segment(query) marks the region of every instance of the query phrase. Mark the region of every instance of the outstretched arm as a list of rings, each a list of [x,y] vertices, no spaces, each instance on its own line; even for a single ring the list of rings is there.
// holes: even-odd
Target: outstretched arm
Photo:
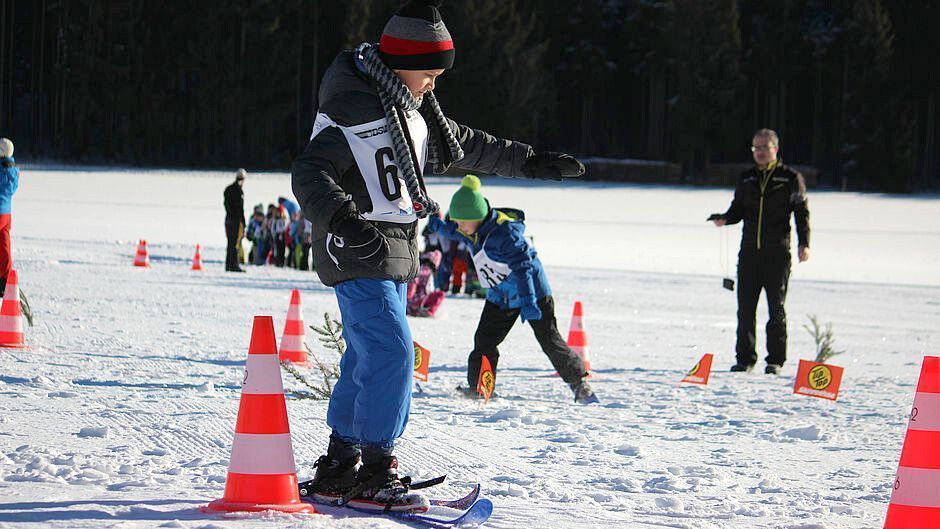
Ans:
[[[502,176],[554,180],[581,176],[584,172],[584,166],[572,156],[563,153],[549,152],[536,153],[532,146],[518,141],[501,139],[479,130],[448,120],[450,127],[465,153],[464,158],[454,163],[455,167],[484,174],[494,174]]]

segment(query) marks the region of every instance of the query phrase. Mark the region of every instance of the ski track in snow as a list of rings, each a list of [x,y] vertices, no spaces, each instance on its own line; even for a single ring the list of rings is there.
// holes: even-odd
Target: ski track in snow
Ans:
[[[447,472],[447,484],[429,490],[436,497],[459,497],[478,479],[496,508],[487,527],[857,528],[882,526],[922,356],[940,352],[936,331],[940,307],[940,288],[915,271],[900,283],[928,280],[923,286],[862,283],[878,273],[863,262],[841,282],[831,281],[822,244],[815,255],[821,271],[803,273],[797,264],[788,299],[790,359],[781,377],[725,372],[733,360],[735,295],[722,290],[716,276],[555,265],[546,255],[558,255],[559,238],[579,236],[598,249],[584,260],[595,264],[611,250],[603,236],[539,224],[551,215],[556,188],[500,182],[491,189],[527,211],[555,293],[559,328],[566,333],[573,301],[582,300],[600,406],[573,405],[569,389],[555,376],[527,326],[518,323],[503,346],[496,398],[486,407],[454,395],[454,387],[465,382],[465,364],[482,301],[449,296],[436,319],[410,319],[415,339],[432,351],[430,381],[416,389],[410,424],[397,450],[404,471],[421,480]],[[119,211],[126,222],[102,223],[100,206],[75,178],[92,178],[118,189],[104,204],[145,202],[142,197],[122,199],[127,173],[24,173],[14,226],[16,264],[37,323],[27,330],[28,351],[0,350],[0,529],[51,527],[320,528],[410,527],[401,521],[344,513],[319,516],[256,514],[225,517],[200,513],[197,508],[222,496],[253,314],[273,315],[279,339],[292,288],[302,289],[306,325],[320,323],[325,312],[339,318],[334,295],[309,273],[264,267],[236,277],[222,272],[220,194],[230,175],[193,179],[184,209],[200,208],[213,229],[167,226],[149,207]],[[832,362],[847,368],[838,403],[791,395],[797,358],[811,358],[814,345],[803,327],[810,312],[833,324],[838,348],[849,352]],[[326,444],[325,403],[287,399],[299,479],[308,479]],[[723,201],[700,209],[723,209],[726,192],[656,188],[608,188],[586,184],[573,189],[603,202],[634,191],[668,209],[677,196],[685,204],[701,193]],[[141,172],[142,188],[172,212],[179,175]],[[137,238],[124,233],[128,226],[168,230],[163,240],[150,236],[151,270],[131,267]],[[717,355],[708,387],[676,383],[705,351]],[[285,178],[274,175],[253,182],[273,195],[290,193]],[[75,216],[75,226],[43,217],[46,206],[66,208]],[[194,243],[202,242],[205,273],[189,271]],[[440,200],[457,186],[436,180],[431,189]],[[822,220],[813,228],[819,239],[837,238]],[[937,212],[936,202],[911,199],[929,217]],[[922,249],[914,245],[895,259],[917,259]],[[74,235],[84,223],[94,227],[97,238]],[[626,211],[620,230],[632,231],[635,219]],[[711,273],[718,274],[716,258],[704,257]],[[656,247],[656,234],[646,236],[646,252]],[[286,389],[301,389],[289,375],[283,378]],[[767,311],[762,301],[758,313],[760,330]],[[689,228],[683,236],[695,239],[698,227]],[[706,245],[714,257],[717,237]],[[307,343],[321,351],[310,331]]]

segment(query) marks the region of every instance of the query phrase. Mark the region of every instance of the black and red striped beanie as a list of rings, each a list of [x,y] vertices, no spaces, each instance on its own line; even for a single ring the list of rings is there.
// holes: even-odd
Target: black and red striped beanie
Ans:
[[[425,70],[448,69],[453,66],[455,52],[453,42],[437,8],[441,2],[432,0],[411,0],[406,4],[389,20],[384,29],[379,44],[379,54],[385,64],[391,69],[408,70]]]

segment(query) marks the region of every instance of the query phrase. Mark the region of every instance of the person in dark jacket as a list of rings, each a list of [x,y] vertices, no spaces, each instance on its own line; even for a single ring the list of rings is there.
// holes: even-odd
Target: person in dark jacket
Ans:
[[[244,208],[244,194],[242,189],[247,173],[245,169],[241,168],[236,173],[235,181],[224,189],[224,206],[226,211],[225,224],[227,243],[225,270],[235,272],[244,272],[245,270],[240,267],[238,251],[245,227]]]
[[[761,290],[765,291],[769,312],[769,320],[766,326],[767,343],[766,374],[778,374],[786,360],[787,340],[787,324],[784,306],[787,292],[791,265],[790,243],[790,217],[794,217],[798,239],[798,258],[801,263],[810,258],[809,244],[810,240],[809,211],[804,178],[800,173],[785,165],[778,158],[779,141],[776,133],[769,129],[760,129],[754,134],[751,148],[756,165],[739,176],[731,205],[725,213],[712,216],[714,224],[719,227],[744,221],[738,265],[738,295],[736,363],[730,370],[739,372],[750,371],[758,359],[755,342],[756,310]]]
[[[18,188],[19,178],[19,171],[13,158],[14,146],[11,140],[4,138],[0,138],[0,295],[4,290],[8,275],[12,268],[11,237],[12,215],[12,197]]]
[[[316,476],[305,488],[315,499],[330,500],[351,495],[350,504],[364,508],[419,511],[428,509],[428,499],[409,492],[398,478],[398,462],[393,453],[395,440],[402,435],[408,421],[412,390],[413,344],[406,317],[406,287],[418,270],[417,220],[439,212],[439,206],[427,194],[422,176],[426,168],[440,175],[451,165],[486,174],[556,179],[583,174],[583,165],[570,156],[554,153],[536,154],[528,144],[500,139],[445,118],[433,91],[436,79],[454,64],[454,44],[434,2],[410,0],[386,23],[379,45],[365,43],[340,54],[328,68],[320,85],[319,107],[308,146],[292,165],[292,188],[301,209],[312,225],[312,251],[320,282],[335,289],[347,348],[341,363],[341,375],[332,392],[326,420],[332,432],[327,453],[316,462]]]
[[[486,300],[474,338],[474,347],[468,358],[467,388],[457,388],[469,396],[475,396],[483,356],[487,358],[495,376],[499,355],[499,347],[519,317],[529,323],[541,348],[563,380],[573,390],[575,402],[587,404],[599,402],[586,379],[588,373],[582,360],[568,345],[559,333],[554,313],[554,302],[547,276],[535,249],[525,238],[525,215],[521,210],[506,208],[493,208],[479,191],[481,184],[477,176],[467,175],[451,200],[447,222],[435,216],[429,219],[430,229],[450,239],[464,243],[476,267],[479,280],[487,291]]]

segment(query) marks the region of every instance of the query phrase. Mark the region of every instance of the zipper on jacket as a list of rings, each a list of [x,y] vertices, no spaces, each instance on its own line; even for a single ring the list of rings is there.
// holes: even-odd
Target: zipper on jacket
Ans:
[[[762,225],[763,207],[766,188],[777,165],[773,163],[773,167],[768,171],[764,169],[764,174],[760,184],[760,195],[759,208],[757,232],[757,240],[756,242],[757,250],[761,250],[761,231]]]

